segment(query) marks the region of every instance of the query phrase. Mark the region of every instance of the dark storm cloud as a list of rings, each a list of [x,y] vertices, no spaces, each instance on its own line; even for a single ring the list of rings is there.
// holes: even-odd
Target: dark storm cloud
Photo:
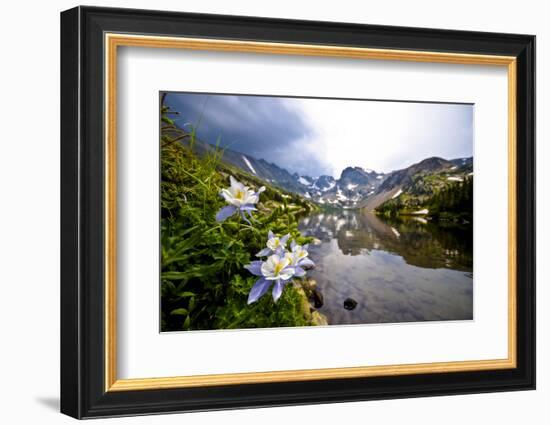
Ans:
[[[291,172],[316,176],[329,171],[325,165],[312,158],[305,158],[300,149],[300,142],[311,137],[314,131],[296,108],[291,108],[284,98],[252,96],[214,95],[179,93],[168,93],[165,101],[168,106],[180,112],[180,117],[177,122],[182,127],[186,122],[198,128],[197,133],[200,140],[213,144],[219,139],[221,146],[261,159],[275,163]]]

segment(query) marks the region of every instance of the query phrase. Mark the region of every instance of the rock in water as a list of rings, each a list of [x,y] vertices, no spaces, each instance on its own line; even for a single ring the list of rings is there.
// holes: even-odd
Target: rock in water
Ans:
[[[323,295],[318,289],[314,288],[311,291],[310,297],[310,301],[312,302],[314,307],[318,309],[322,307],[324,303],[324,299]]]
[[[344,302],[344,308],[347,310],[352,310],[356,308],[357,304],[357,303],[354,299],[350,298],[347,298]]]

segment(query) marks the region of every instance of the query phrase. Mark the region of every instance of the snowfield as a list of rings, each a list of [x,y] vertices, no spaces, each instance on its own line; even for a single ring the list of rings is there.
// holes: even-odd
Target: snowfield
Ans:
[[[318,182],[316,180],[311,186],[312,189],[322,190],[320,191],[324,192],[328,191],[330,190],[336,186],[336,182],[331,182],[328,187],[324,188],[320,188],[316,183]]]
[[[248,159],[243,155],[242,154],[242,158],[244,162],[245,162],[247,166],[253,174],[257,174],[256,170],[254,168]]]
[[[307,186],[311,185],[311,182],[307,180],[307,179],[302,176],[300,176],[298,180],[301,184]]]
[[[460,177],[451,176],[446,178],[448,179],[446,180],[451,181],[456,181],[461,182],[464,180]]]
[[[394,199],[401,195],[403,192],[401,188],[392,196],[392,199]]]

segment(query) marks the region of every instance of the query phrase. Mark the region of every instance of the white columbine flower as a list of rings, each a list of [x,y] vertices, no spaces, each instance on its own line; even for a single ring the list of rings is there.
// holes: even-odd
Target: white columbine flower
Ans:
[[[257,257],[268,256],[276,253],[280,255],[283,253],[286,248],[286,244],[290,236],[289,234],[282,237],[276,236],[271,230],[268,233],[268,239],[266,245],[266,247],[256,254]]]
[[[222,222],[234,214],[239,211],[242,218],[250,224],[250,221],[245,216],[245,211],[252,219],[252,211],[256,210],[255,205],[259,200],[259,196],[265,189],[264,185],[256,192],[238,181],[232,176],[230,176],[230,187],[221,190],[220,194],[229,205],[222,208],[216,215],[216,219],[218,222]]]
[[[294,267],[295,271],[295,276],[299,277],[303,276],[307,273],[303,268],[311,268],[315,266],[314,262],[308,258],[308,245],[303,246],[299,245],[293,240],[291,243],[291,251],[287,254],[289,258],[290,265]]]
[[[290,279],[294,275],[294,270],[290,265],[290,259],[288,255],[281,256],[274,254],[267,259],[261,266],[261,271],[263,276],[268,280],[280,280],[278,279],[286,280]]]
[[[259,199],[259,194],[266,188],[263,187],[256,193],[248,187],[238,181],[232,176],[230,176],[230,182],[231,184],[229,188],[225,188],[221,190],[221,195],[223,196],[227,203],[236,207],[240,207],[245,205],[256,204]]]
[[[276,302],[280,297],[286,284],[288,283],[295,273],[295,268],[290,265],[290,259],[288,255],[281,256],[274,254],[265,261],[254,261],[245,267],[253,274],[259,277],[249,293],[248,304],[255,302],[268,291],[272,283],[274,283],[272,292],[273,300]]]

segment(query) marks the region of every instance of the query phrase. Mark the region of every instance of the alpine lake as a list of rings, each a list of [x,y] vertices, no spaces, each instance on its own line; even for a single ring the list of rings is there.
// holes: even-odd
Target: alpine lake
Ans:
[[[344,209],[314,214],[300,219],[299,228],[304,234],[315,238],[309,249],[309,256],[317,266],[307,273],[315,289],[317,310],[324,315],[330,325],[413,322],[426,321],[473,320],[473,228],[471,224],[436,223],[419,216],[400,216],[394,219],[378,216],[363,210]]]

